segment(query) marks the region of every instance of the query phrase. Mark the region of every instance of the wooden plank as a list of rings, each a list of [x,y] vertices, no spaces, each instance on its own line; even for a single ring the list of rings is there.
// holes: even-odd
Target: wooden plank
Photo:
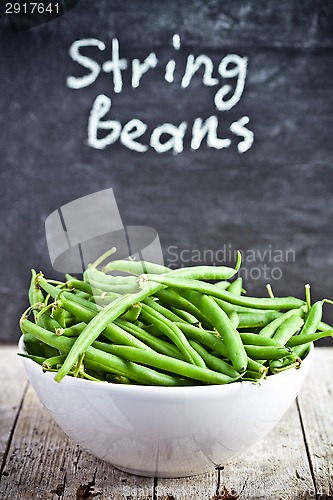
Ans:
[[[198,500],[206,500],[210,498],[217,500],[237,498],[263,500],[272,499],[294,500],[307,498],[305,493],[314,489],[310,468],[307,457],[297,406],[294,402],[286,415],[272,431],[264,438],[240,457],[216,471],[215,478],[213,473],[186,479],[164,479],[158,481],[158,500],[164,500],[168,494],[179,500],[185,500],[189,498],[188,491],[196,492],[191,498]]]
[[[10,346],[4,346],[0,348],[0,434],[0,480],[1,474],[15,423],[24,393],[27,384],[23,366],[19,358],[16,353],[17,351],[16,347]]]
[[[176,479],[158,479],[155,491],[156,495],[156,500],[186,500],[190,499],[201,500],[205,500],[212,499],[216,492],[217,484],[217,472],[213,470],[214,471],[195,476]]]
[[[0,486],[0,498],[4,500],[21,498],[25,500],[57,500],[73,498],[79,500],[90,499],[96,496],[98,499],[115,500],[122,498],[139,498],[143,500],[153,499],[154,479],[134,476],[119,471],[108,464],[92,456],[70,440],[53,421],[47,412],[37,399],[33,389],[29,386],[17,423],[4,469],[3,476]]]
[[[333,499],[333,348],[326,348],[315,349],[315,358],[308,378],[299,396],[298,400],[308,453],[313,473],[315,487],[312,497],[319,499]]]

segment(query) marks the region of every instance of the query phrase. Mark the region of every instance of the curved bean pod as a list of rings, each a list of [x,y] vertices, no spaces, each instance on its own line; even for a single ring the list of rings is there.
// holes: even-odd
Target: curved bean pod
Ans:
[[[134,261],[113,261],[103,268],[104,272],[115,270],[122,271],[137,275],[149,273],[159,274],[166,273],[175,276],[179,276],[194,279],[227,280],[234,276],[238,271],[240,264],[240,258],[238,255],[238,261],[235,268],[224,266],[193,266],[172,270],[164,266],[143,261],[136,262]]]
[[[265,326],[281,316],[281,313],[276,311],[260,311],[256,310],[256,312],[250,312],[238,313],[239,321],[239,328],[254,328],[259,327],[261,328]]]
[[[289,348],[278,346],[280,347],[270,346],[245,345],[244,346],[248,356],[253,359],[277,360],[278,360],[287,356],[290,355],[291,351]]]
[[[258,335],[266,337],[273,337],[273,336],[278,328],[282,325],[284,321],[292,315],[298,315],[303,318],[304,312],[301,307],[298,309],[293,309],[287,312],[282,314],[281,316],[274,320],[262,329],[258,334]]]
[[[280,347],[285,346],[272,339],[268,337],[259,336],[258,334],[245,332],[241,332],[240,334],[242,341],[245,345],[267,346]]]
[[[303,326],[304,322],[300,316],[296,315],[292,315],[285,319],[285,320],[279,327],[271,339],[283,345]]]
[[[143,273],[155,273],[153,274],[165,273],[171,271],[168,267],[161,265],[145,261],[141,261],[127,260],[115,260],[111,261],[103,268],[103,272],[118,271],[139,276]]]
[[[212,384],[225,384],[236,380],[221,373],[216,372],[204,367],[201,367],[157,353],[125,346],[113,345],[108,345],[108,352],[114,354],[127,360],[133,361],[157,368],[205,383]]]
[[[199,343],[209,348],[225,358],[228,358],[227,350],[225,345],[219,334],[216,332],[204,330],[204,329],[193,325],[182,323],[178,323],[177,325],[184,333],[189,339],[195,340]],[[266,368],[262,366],[259,362],[248,357],[247,360],[247,365],[248,369],[262,373],[266,371]]]
[[[300,335],[310,335],[314,334],[317,330],[322,318],[323,305],[323,301],[316,301],[312,306],[306,316],[304,324],[300,333]],[[294,351],[296,355],[302,358],[310,347],[311,342],[309,339],[309,343],[303,344],[295,347]]]
[[[304,305],[304,301],[294,297],[272,298],[262,298],[239,296],[230,293],[209,283],[206,283],[202,281],[176,277],[171,277],[168,275],[157,275],[142,275],[142,280],[145,281],[157,283],[173,288],[180,289],[195,290],[207,295],[220,298],[234,304],[254,308],[286,310],[299,308]]]
[[[208,295],[198,293],[198,292],[186,290],[188,291],[182,292],[187,300],[189,300],[202,312],[206,315],[209,315],[209,319],[213,325],[220,334],[225,344],[229,358],[234,368],[239,372],[245,371],[247,366],[247,355],[245,350],[239,333],[227,315],[216,303],[213,298]]]
[[[227,289],[227,290],[229,293],[233,293],[235,295],[239,295],[239,297],[242,293],[243,288],[242,287],[243,284],[242,279],[243,278],[239,277],[231,283],[229,285]]]
[[[329,336],[333,337],[333,329],[330,330],[325,330],[324,332],[318,331],[314,333],[301,334],[291,337],[286,344],[286,347],[291,347],[302,346],[307,343],[307,349],[310,345],[310,343]],[[303,352],[300,353],[295,350],[294,350],[299,356],[303,355]]]
[[[29,288],[28,293],[28,297],[30,305],[31,306],[44,302],[44,296],[40,288],[36,283],[36,278],[37,274],[35,270],[33,268],[31,271],[31,279]],[[34,316],[36,316],[37,312],[35,310],[34,312]]]
[[[75,289],[86,293],[93,296],[93,292],[91,287],[89,283],[71,277],[71,278],[67,280],[66,285],[68,289]]]
[[[84,322],[80,322],[70,327],[64,328],[57,328],[55,331],[56,335],[68,337],[77,337],[82,332],[86,325],[86,323]]]

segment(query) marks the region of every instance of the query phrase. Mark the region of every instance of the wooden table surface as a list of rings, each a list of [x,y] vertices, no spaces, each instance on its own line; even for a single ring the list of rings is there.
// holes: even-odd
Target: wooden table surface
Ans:
[[[311,372],[298,398],[278,425],[264,438],[242,456],[218,470],[195,477],[180,479],[158,479],[133,476],[117,470],[110,465],[92,456],[70,440],[50,418],[28,383],[20,359],[16,356],[16,347],[2,346],[0,350],[0,499],[27,500],[97,499],[106,500],[173,500],[272,499],[276,500],[319,499],[333,499],[333,348],[316,348]]]

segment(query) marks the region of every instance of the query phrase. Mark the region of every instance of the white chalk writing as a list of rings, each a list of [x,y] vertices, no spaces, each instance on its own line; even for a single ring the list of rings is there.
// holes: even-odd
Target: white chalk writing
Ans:
[[[178,154],[184,150],[184,142],[187,136],[192,151],[198,150],[205,143],[207,147],[219,150],[231,147],[233,139],[237,138],[237,151],[242,154],[250,149],[254,141],[254,134],[247,126],[250,121],[249,116],[242,116],[230,124],[222,134],[219,117],[214,114],[205,118],[197,117],[191,123],[184,121],[177,123],[163,123],[149,130],[148,125],[137,116],[125,123],[112,119],[111,98],[101,93],[94,99],[89,116],[87,131],[87,143],[90,147],[102,150],[118,141],[128,149],[142,153],[146,152],[150,147],[158,153],[172,152]],[[187,88],[197,87],[199,78],[204,86],[218,88],[213,90],[213,105],[218,112],[228,112],[237,105],[243,96],[246,80],[248,61],[247,57],[231,53],[221,58],[217,67],[209,56],[204,54],[188,54],[181,64],[176,56],[176,52],[182,47],[180,35],[176,33],[172,38],[172,46],[175,55],[163,63],[164,80],[169,84],[178,85],[185,92]],[[136,89],[144,84],[145,78],[162,64],[155,52],[150,52],[144,59],[135,58],[131,59],[120,56],[120,44],[117,38],[112,38],[109,50],[103,41],[95,38],[88,38],[74,41],[69,49],[69,57],[82,68],[77,76],[71,75],[67,77],[67,86],[72,89],[79,90],[94,84],[101,74],[110,74],[112,79],[111,89],[116,94],[123,92],[125,72],[131,71],[131,88]],[[103,56],[105,62],[100,62]]]

